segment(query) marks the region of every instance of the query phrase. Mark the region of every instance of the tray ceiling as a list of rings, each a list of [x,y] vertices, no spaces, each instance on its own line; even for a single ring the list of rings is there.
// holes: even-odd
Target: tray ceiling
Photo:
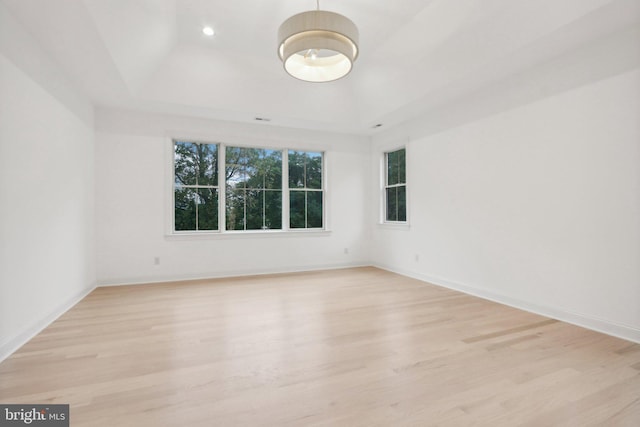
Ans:
[[[289,16],[316,7],[312,0],[245,1],[191,0],[2,0],[32,35],[90,98],[98,105],[247,122],[259,117],[271,118],[270,124],[364,134],[375,132],[372,128],[377,122],[389,127],[479,90],[495,82],[624,28],[639,23],[640,2],[632,0],[412,0],[379,1],[363,0],[321,0],[321,8],[348,16],[360,28],[361,54],[351,74],[340,81],[322,84],[305,83],[291,78],[283,70],[276,52],[276,35],[279,25]],[[203,25],[213,26],[217,34],[211,38],[202,34]]]

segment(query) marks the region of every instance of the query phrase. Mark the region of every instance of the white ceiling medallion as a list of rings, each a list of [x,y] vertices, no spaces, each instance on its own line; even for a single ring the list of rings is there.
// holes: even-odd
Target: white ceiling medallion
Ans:
[[[327,11],[320,11],[318,1],[318,9],[301,13],[293,16],[286,20],[280,27],[278,33],[278,39],[279,45],[278,52],[287,73],[300,80],[311,82],[330,82],[346,76],[351,70],[358,55],[358,29],[352,21],[342,15]]]

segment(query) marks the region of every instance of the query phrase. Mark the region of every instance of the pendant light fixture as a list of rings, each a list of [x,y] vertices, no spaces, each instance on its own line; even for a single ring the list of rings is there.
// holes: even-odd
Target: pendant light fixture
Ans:
[[[330,82],[346,76],[351,70],[354,62],[358,56],[358,29],[352,21],[340,14],[319,10],[319,0],[317,0],[317,9],[297,14],[286,20],[280,27],[278,33],[278,39],[279,45],[278,52],[287,73],[300,80],[311,82]]]

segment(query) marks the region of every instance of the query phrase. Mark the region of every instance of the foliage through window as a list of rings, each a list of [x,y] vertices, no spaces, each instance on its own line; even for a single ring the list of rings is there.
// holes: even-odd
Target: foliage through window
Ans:
[[[226,147],[226,230],[265,230],[282,228],[282,151],[256,148]]]
[[[323,154],[320,152],[306,152],[289,150],[288,154],[289,162],[289,188],[290,210],[290,228],[294,229],[299,228],[322,228],[323,224],[323,189],[322,168]]]
[[[322,229],[324,225],[323,152],[315,152],[227,146],[195,142],[174,141],[174,231],[217,231],[221,226],[223,231],[302,229]],[[283,180],[283,167],[287,167],[288,181]],[[289,206],[285,206],[286,200],[282,195],[288,195]],[[283,217],[290,220],[283,225]]]
[[[174,146],[174,215],[176,231],[195,230],[218,230],[218,145],[189,142],[175,141]]]
[[[386,176],[385,183],[385,220],[389,222],[406,222],[406,148],[394,151],[385,153]]]

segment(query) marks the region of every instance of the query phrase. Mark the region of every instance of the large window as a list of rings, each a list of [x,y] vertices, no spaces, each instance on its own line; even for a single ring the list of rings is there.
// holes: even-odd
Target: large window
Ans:
[[[388,222],[406,222],[407,215],[406,190],[406,150],[405,148],[394,151],[385,153],[386,178],[385,181],[385,220]]]
[[[174,183],[174,232],[275,230],[306,229],[324,229],[323,152],[315,152],[229,146],[196,142],[174,141]]]
[[[322,173],[323,167],[322,163],[323,157],[322,153],[318,152],[304,152],[289,150],[288,154],[289,166],[290,228],[322,228],[323,224],[323,184]]]
[[[174,215],[175,231],[218,230],[218,146],[214,144],[174,141]]]

